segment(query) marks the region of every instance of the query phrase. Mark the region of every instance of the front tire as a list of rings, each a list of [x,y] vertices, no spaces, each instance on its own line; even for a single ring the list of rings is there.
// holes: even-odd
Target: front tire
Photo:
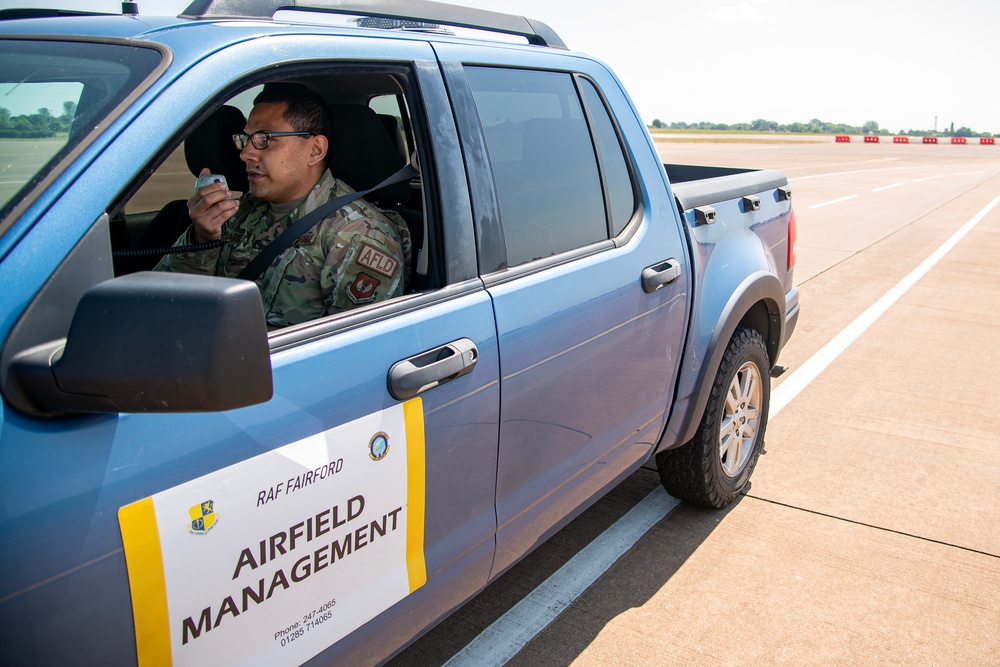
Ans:
[[[746,487],[762,448],[767,419],[770,392],[769,359],[765,344],[760,334],[753,330],[741,328],[736,331],[727,348],[712,386],[712,390],[699,427],[693,439],[681,447],[658,453],[656,461],[662,484],[670,494],[682,500],[707,507],[722,508],[733,502]]]

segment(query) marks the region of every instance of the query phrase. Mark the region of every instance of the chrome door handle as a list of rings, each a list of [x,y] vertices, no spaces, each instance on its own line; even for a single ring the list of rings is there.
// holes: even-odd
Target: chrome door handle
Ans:
[[[642,271],[642,282],[643,290],[647,293],[652,293],[669,284],[677,280],[681,274],[681,264],[675,259],[668,259],[668,260],[647,268]]]
[[[395,363],[391,368],[388,375],[388,387],[392,396],[399,400],[406,400],[446,382],[453,380],[472,371],[478,360],[478,350],[473,341],[463,338]]]

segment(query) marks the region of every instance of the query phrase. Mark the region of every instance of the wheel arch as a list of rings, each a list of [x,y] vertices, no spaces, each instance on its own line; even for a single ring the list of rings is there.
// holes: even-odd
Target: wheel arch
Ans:
[[[677,398],[663,435],[655,451],[660,451],[684,444],[694,436],[708,401],[714,380],[722,361],[726,349],[735,332],[741,327],[757,331],[765,341],[770,367],[775,365],[783,337],[785,291],[777,276],[760,270],[750,275],[740,284],[717,317],[703,357],[704,361],[696,371],[685,367],[679,380]],[[684,392],[685,375],[694,376],[690,392]],[[697,335],[692,327],[688,338]],[[688,340],[688,350],[692,349],[693,340]]]

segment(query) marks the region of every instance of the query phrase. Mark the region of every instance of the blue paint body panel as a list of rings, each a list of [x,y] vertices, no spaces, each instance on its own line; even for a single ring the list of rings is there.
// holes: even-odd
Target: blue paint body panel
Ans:
[[[314,658],[310,664],[375,664],[388,658],[475,594],[657,451],[680,445],[704,407],[703,396],[733,329],[755,307],[769,311],[777,352],[793,330],[799,301],[786,260],[790,203],[771,190],[759,191],[761,210],[748,213],[739,198],[715,202],[717,223],[699,226],[693,210],[680,210],[650,136],[617,78],[598,60],[570,52],[438,35],[240,20],[203,21],[168,18],[82,17],[0,22],[0,39],[85,40],[156,48],[163,64],[36,184],[20,193],[10,216],[0,222],[0,341],[4,341],[0,411],[0,644],[10,664],[134,664],[137,660],[129,582],[117,513],[122,506],[398,403],[386,379],[393,364],[462,338],[476,345],[475,369],[422,392],[426,433],[425,585]],[[38,414],[24,408],[11,365],[32,346],[63,338],[76,302],[44,292],[56,275],[71,282],[82,260],[73,248],[108,247],[80,277],[80,290],[113,278],[109,222],[189,130],[242,87],[267,79],[277,67],[283,74],[361,80],[371,72],[406,89],[422,161],[424,213],[433,223],[438,284],[393,301],[268,335],[274,394],[270,401],[233,410],[183,413]],[[460,72],[466,64],[566,72],[594,83],[610,111],[635,185],[635,212],[624,232],[590,246],[511,269],[503,265],[503,222],[490,174],[491,161]],[[655,292],[643,290],[642,271],[669,260],[679,266],[679,277]],[[353,103],[347,83],[334,94]]]

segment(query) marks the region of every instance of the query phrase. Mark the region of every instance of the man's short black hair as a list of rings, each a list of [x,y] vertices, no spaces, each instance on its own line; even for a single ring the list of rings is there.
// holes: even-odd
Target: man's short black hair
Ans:
[[[287,107],[284,116],[295,131],[306,132],[325,135],[332,144],[332,122],[326,107],[321,98],[315,93],[304,85],[292,83],[277,82],[266,84],[254,100],[254,104],[263,103],[285,103]]]

